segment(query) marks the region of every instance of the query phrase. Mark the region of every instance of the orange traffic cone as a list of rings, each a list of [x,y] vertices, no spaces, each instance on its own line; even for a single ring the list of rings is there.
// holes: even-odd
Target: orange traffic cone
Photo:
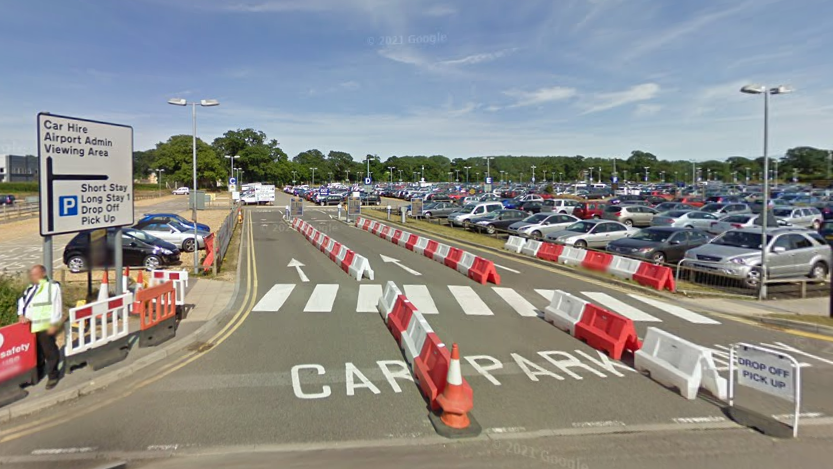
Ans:
[[[135,289],[135,293],[137,293],[142,289],[144,288],[143,270],[139,270],[139,272],[137,276]]]
[[[98,295],[97,301],[101,301],[105,300],[109,298],[109,294],[108,275],[107,271],[105,270],[102,277],[102,281]]]
[[[128,291],[128,287],[130,278],[130,271],[129,267],[124,267],[124,271],[122,279],[122,291],[123,293]]]
[[[456,429],[464,429],[468,427],[470,423],[467,413],[473,408],[473,402],[471,397],[464,391],[458,346],[455,342],[452,348],[450,365],[448,371],[446,385],[442,394],[437,397],[437,401],[443,410],[441,420],[446,426]]]

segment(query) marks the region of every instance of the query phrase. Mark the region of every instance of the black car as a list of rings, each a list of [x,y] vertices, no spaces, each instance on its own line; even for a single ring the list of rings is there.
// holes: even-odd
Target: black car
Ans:
[[[319,205],[324,206],[337,205],[343,202],[343,196],[336,194],[331,194],[324,197],[320,200]]]
[[[633,236],[612,241],[607,246],[607,251],[613,254],[647,260],[658,264],[667,263],[676,263],[683,259],[687,250],[700,246],[709,242],[713,238],[709,234],[699,230],[673,227],[653,227],[643,229]]]
[[[122,234],[122,241],[123,265],[134,267],[140,266],[150,269],[179,264],[180,260],[180,250],[172,244],[150,235],[142,231],[124,227]],[[63,255],[63,260],[71,272],[75,273],[87,270],[90,260],[93,267],[114,266],[114,251],[115,229],[110,227],[106,232],[106,240],[94,240],[91,248],[88,232],[78,233],[66,246]]]
[[[490,212],[483,216],[470,219],[470,227],[479,231],[485,230],[488,234],[494,234],[497,230],[506,231],[510,225],[527,217],[528,215],[525,211],[510,209],[503,209]]]
[[[13,205],[15,201],[16,200],[14,195],[10,194],[0,194],[0,205]]]
[[[827,243],[833,246],[833,221],[825,221],[822,225],[819,230],[819,234],[821,234],[824,238]]]
[[[378,206],[381,205],[381,199],[379,195],[375,194],[360,193],[360,198],[362,205],[374,205]]]

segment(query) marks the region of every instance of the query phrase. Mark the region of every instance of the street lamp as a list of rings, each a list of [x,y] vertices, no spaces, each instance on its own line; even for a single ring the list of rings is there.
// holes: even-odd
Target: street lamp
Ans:
[[[393,176],[393,170],[397,168],[390,166],[386,168],[389,169],[390,173],[390,183],[392,186]]]
[[[194,224],[194,273],[198,273],[199,261],[197,211],[197,144],[196,140],[197,129],[196,106],[208,107],[219,106],[219,101],[212,99],[204,99],[197,102],[189,102],[183,98],[173,98],[168,100],[170,105],[185,106],[190,105],[192,109],[193,132],[192,137],[192,161],[193,189],[192,216]]]
[[[665,181],[665,171],[663,170],[664,171],[660,171],[661,181],[664,185]]]
[[[453,173],[454,175],[453,171],[450,171],[446,174],[448,174],[448,180],[449,184],[451,181],[451,177]]]
[[[161,197],[161,173],[165,171],[165,169],[152,169],[149,171],[157,173],[158,192],[158,196]]]
[[[464,168],[466,171],[466,184],[470,183],[469,182],[469,170],[472,168],[469,166],[465,166]]]
[[[746,173],[746,184],[749,185],[750,181],[750,167],[745,167]]]
[[[310,168],[312,173],[311,182],[311,186],[314,186],[314,175],[315,171],[319,168],[311,167],[313,168]]]
[[[399,174],[399,182],[402,182],[402,176],[403,170],[400,169],[398,170]]]
[[[602,183],[602,168],[600,167],[598,167],[598,182],[601,183]]]
[[[760,300],[766,297],[767,258],[766,239],[767,222],[769,208],[768,204],[769,194],[769,183],[768,179],[769,161],[768,155],[769,111],[769,98],[770,94],[774,95],[781,94],[786,94],[794,91],[789,86],[781,85],[771,88],[764,85],[747,85],[742,87],[740,91],[747,94],[762,94],[764,98],[763,146],[764,169],[763,194],[761,217],[761,232],[762,236],[761,245],[761,274],[759,296]]]
[[[500,175],[500,181],[502,185],[504,181],[504,176],[505,172],[506,171],[503,170],[499,171]]]
[[[346,180],[348,184],[350,183],[349,174],[350,170],[348,169],[350,168],[346,169]]]
[[[644,167],[645,171],[645,182],[647,183],[649,180],[649,171],[650,167]]]
[[[495,159],[495,157],[485,157],[487,164],[487,169],[486,176],[489,177],[490,177],[490,161]]]
[[[546,179],[546,174],[548,170],[544,169],[543,171],[544,177],[543,183],[546,184],[547,180]]]
[[[293,185],[295,185],[297,180],[296,177],[297,171],[293,170],[292,169],[293,181],[292,179]]]
[[[593,184],[593,167],[590,167],[589,170],[589,183]]]
[[[560,172],[558,173],[559,177],[559,185],[562,184],[562,180],[563,172]]]
[[[534,165],[531,166],[532,173],[531,182],[534,183],[535,181],[535,169],[538,167]]]
[[[231,172],[230,176],[233,177],[234,175],[234,160],[240,158],[240,156],[238,155],[230,156],[232,155],[225,155],[225,158],[229,159],[231,163]]]
[[[456,172],[456,182],[459,182],[459,171],[461,170],[457,169],[455,170]]]
[[[422,165],[421,168],[421,174],[420,172],[421,181],[424,181],[424,165]]]

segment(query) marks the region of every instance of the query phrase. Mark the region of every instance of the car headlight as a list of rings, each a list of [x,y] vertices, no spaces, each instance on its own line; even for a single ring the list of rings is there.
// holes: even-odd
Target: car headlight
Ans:
[[[653,251],[655,249],[652,247],[642,247],[644,248],[639,248],[637,251],[641,253],[645,253]]]
[[[174,253],[171,250],[162,248],[160,251],[163,255],[170,255]]]
[[[731,261],[729,262],[736,264],[746,265],[746,260],[742,258],[734,258],[729,260]]]

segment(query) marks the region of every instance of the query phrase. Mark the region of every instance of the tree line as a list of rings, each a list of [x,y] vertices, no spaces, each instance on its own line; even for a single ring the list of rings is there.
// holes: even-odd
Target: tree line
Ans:
[[[209,144],[197,139],[197,163],[199,186],[204,187],[223,186],[231,173],[231,161],[225,156],[240,156],[233,161],[241,182],[264,182],[279,185],[295,183],[359,182],[365,177],[369,163],[370,176],[374,182],[398,181],[415,182],[424,177],[426,181],[483,181],[489,171],[494,181],[525,182],[532,180],[555,182],[593,179],[609,182],[614,175],[621,181],[644,181],[646,177],[652,182],[685,182],[715,180],[727,182],[757,182],[763,179],[763,158],[729,157],[725,161],[711,160],[694,162],[683,160],[662,160],[650,152],[635,150],[628,155],[606,157],[564,156],[516,156],[506,155],[463,158],[452,158],[442,155],[406,155],[381,157],[373,153],[358,157],[342,151],[329,151],[326,155],[318,149],[305,150],[291,158],[280,148],[278,142],[261,131],[249,128],[228,131]],[[163,169],[163,181],[187,184],[192,180],[192,135],[176,135],[148,150],[134,152],[134,179],[147,180],[152,170]],[[783,157],[772,157],[770,163],[771,176],[782,182],[797,178],[801,181],[830,178],[831,153],[827,150],[804,146],[789,149]]]

